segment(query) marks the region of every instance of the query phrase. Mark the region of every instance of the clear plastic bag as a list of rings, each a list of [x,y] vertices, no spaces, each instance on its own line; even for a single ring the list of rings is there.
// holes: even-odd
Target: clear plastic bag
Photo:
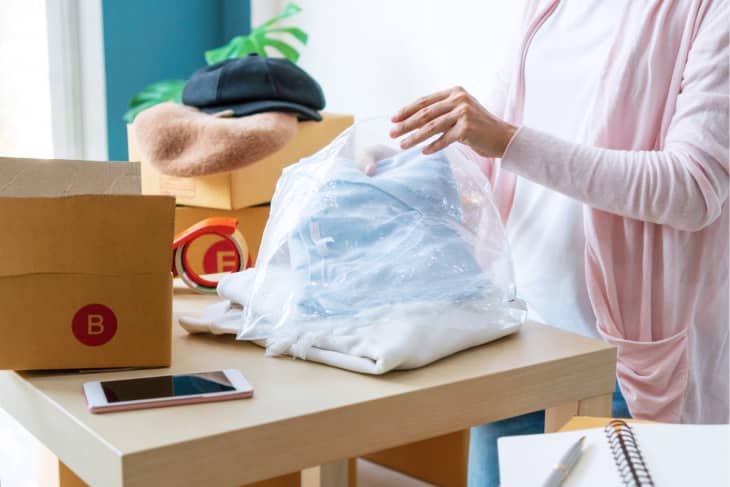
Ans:
[[[516,299],[511,259],[505,234],[484,175],[461,147],[451,146],[433,155],[422,155],[422,145],[404,152],[389,138],[385,121],[377,120],[358,123],[319,152],[285,169],[277,186],[259,253],[239,339],[252,340],[267,339],[268,353],[293,353],[306,359],[308,335],[339,332],[359,327],[409,321],[416,326],[448,326],[455,330],[489,326],[500,336],[522,324],[526,316],[525,305]]]

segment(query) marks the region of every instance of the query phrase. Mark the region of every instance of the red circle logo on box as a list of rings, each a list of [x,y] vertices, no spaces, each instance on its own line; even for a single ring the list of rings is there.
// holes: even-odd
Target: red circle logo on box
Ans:
[[[204,255],[203,260],[203,272],[207,274],[238,271],[239,266],[239,259],[237,250],[233,242],[227,239],[222,239],[209,246]]]
[[[117,329],[117,320],[115,315],[109,307],[101,304],[89,304],[78,310],[74,316],[72,322],[72,330],[75,337],[83,344],[89,346],[100,346],[110,341],[116,333]]]

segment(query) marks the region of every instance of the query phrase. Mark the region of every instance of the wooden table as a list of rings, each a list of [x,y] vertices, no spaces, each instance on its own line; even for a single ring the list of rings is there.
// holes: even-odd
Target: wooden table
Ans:
[[[84,481],[94,486],[237,485],[250,483],[329,463],[322,473],[322,485],[346,486],[347,459],[547,407],[546,431],[555,431],[574,415],[611,416],[611,394],[614,388],[616,350],[606,344],[535,323],[527,323],[517,334],[453,356],[418,370],[391,373],[381,377],[362,375],[291,358],[266,358],[259,347],[235,341],[232,337],[190,336],[174,324],[173,367],[164,369],[86,374],[74,373],[30,373],[0,372],[0,405],[51,450]],[[145,376],[173,372],[203,371],[226,368],[240,369],[256,390],[254,399],[97,415],[88,413],[81,386],[86,381]],[[188,294],[176,294],[175,313],[196,313],[215,298]]]

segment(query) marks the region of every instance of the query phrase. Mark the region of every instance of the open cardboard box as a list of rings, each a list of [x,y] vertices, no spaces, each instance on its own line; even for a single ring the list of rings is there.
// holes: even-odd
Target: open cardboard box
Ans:
[[[142,161],[142,190],[144,194],[165,194],[174,195],[180,205],[231,210],[258,205],[270,202],[283,168],[297,162],[301,158],[309,156],[326,146],[353,123],[353,115],[322,113],[323,120],[319,122],[310,121],[300,122],[298,132],[294,139],[282,149],[268,157],[233,172],[197,177],[178,177],[163,175],[151,166],[148,161]],[[133,126],[129,125],[128,130],[129,158],[133,161],[140,160],[134,145]]]
[[[50,369],[169,366],[171,358],[172,281],[171,268],[174,213],[174,199],[168,196],[140,196],[139,164],[0,158],[0,289],[0,369]]]

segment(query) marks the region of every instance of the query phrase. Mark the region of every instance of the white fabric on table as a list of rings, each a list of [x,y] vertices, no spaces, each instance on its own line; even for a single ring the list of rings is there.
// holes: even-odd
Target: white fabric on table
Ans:
[[[486,343],[516,331],[520,324],[501,327],[467,326],[462,324],[478,322],[485,303],[476,302],[458,304],[445,302],[411,303],[393,307],[387,318],[374,321],[372,325],[355,327],[343,326],[333,330],[312,331],[301,333],[289,340],[279,338],[273,349],[270,342],[270,354],[285,354],[361,373],[382,374],[391,370],[417,368],[462,350]],[[191,333],[238,334],[244,321],[243,307],[248,300],[256,269],[249,270],[227,276],[219,283],[218,292],[225,301],[207,307],[199,317],[181,317],[179,321],[182,327]],[[260,302],[273,311],[280,310],[287,293],[283,292]],[[249,336],[246,339],[263,346],[265,337]],[[517,308],[504,313],[525,313],[522,309]]]

